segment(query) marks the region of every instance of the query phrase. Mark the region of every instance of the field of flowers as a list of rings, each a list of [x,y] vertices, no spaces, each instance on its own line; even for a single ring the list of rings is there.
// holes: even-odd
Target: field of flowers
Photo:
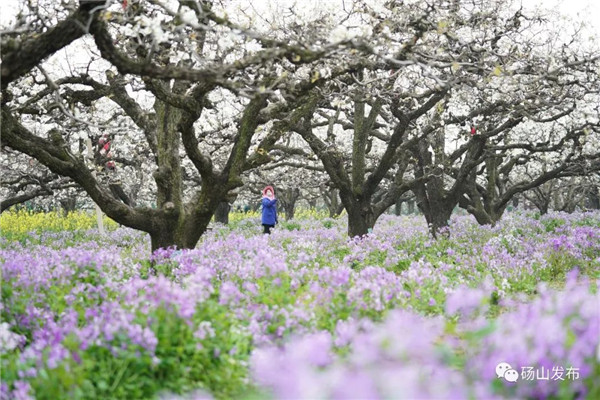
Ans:
[[[600,398],[600,213],[552,214],[540,217],[513,213],[495,227],[480,227],[469,217],[454,217],[446,238],[430,240],[422,217],[383,216],[368,237],[349,240],[343,219],[310,218],[280,223],[272,235],[263,236],[257,217],[234,217],[230,226],[214,225],[194,250],[165,249],[150,255],[149,241],[144,235],[124,228],[114,228],[104,237],[92,229],[36,230],[29,233],[4,235],[0,238],[2,297],[0,331],[1,375],[0,397],[19,399],[198,399],[202,398],[281,399],[427,399]]]
[[[24,210],[18,211],[7,211],[3,213],[0,219],[0,231],[3,238],[10,240],[26,239],[31,233],[73,231],[82,233],[97,226],[96,215],[89,212],[79,211],[70,212],[67,216],[63,216],[61,212],[35,213],[28,212]],[[115,229],[118,225],[117,223],[105,216],[103,219],[104,224],[107,229]]]

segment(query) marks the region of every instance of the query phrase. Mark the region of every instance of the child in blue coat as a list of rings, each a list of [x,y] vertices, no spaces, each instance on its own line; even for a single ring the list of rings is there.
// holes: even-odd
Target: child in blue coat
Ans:
[[[271,234],[271,228],[273,228],[277,222],[277,210],[276,206],[277,200],[274,194],[274,190],[272,186],[267,186],[263,189],[262,206],[262,217],[261,222],[264,228],[263,234]]]

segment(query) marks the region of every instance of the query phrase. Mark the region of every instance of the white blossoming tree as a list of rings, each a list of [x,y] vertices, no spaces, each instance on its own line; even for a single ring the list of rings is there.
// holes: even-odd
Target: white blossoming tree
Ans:
[[[560,176],[591,173],[597,166],[598,148],[576,145],[585,137],[596,138],[598,133],[598,110],[585,105],[597,104],[599,51],[595,43],[587,44],[581,31],[569,33],[548,16],[524,10],[516,3],[501,1],[477,2],[456,1],[447,3],[405,2],[362,2],[344,23],[347,27],[334,29],[334,41],[350,34],[366,54],[360,70],[349,76],[341,76],[324,85],[311,115],[292,128],[302,136],[322,162],[348,213],[349,236],[366,234],[379,216],[404,193],[412,191],[434,235],[447,224],[452,211],[460,204],[485,224],[496,221],[514,195]],[[524,183],[517,173],[523,164],[533,166],[541,153],[553,159],[553,168]]]
[[[268,161],[268,152],[290,125],[301,118],[314,104],[315,93],[327,80],[353,69],[353,64],[336,62],[352,46],[342,43],[326,42],[327,32],[319,32],[312,38],[285,37],[281,27],[255,23],[233,4],[181,1],[116,3],[108,0],[96,1],[80,0],[79,4],[23,3],[22,17],[2,36],[2,145],[32,157],[56,174],[68,177],[83,189],[108,216],[119,223],[150,233],[153,249],[170,246],[193,247],[206,228],[218,204],[227,198],[229,192],[242,184],[241,173]],[[131,145],[128,156],[153,169],[151,188],[155,191],[156,208],[133,206],[115,194],[85,149],[80,151],[80,141],[102,136]],[[304,76],[303,69],[316,67],[326,62],[332,65],[329,76]],[[270,123],[269,131],[259,142],[255,138],[256,129]],[[123,119],[128,121],[127,132],[122,132],[118,122]],[[112,110],[107,114],[94,112],[99,108]],[[65,116],[76,123],[64,125]],[[75,48],[77,56],[67,54]]]

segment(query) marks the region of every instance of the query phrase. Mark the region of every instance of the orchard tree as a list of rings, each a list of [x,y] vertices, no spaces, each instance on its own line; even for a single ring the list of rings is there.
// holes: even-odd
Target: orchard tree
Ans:
[[[341,39],[347,36],[362,37],[366,54],[362,67],[357,73],[332,80],[320,94],[320,98],[312,114],[292,128],[303,137],[322,163],[348,214],[348,232],[350,236],[367,234],[379,216],[410,189],[416,194],[420,207],[434,230],[446,223],[449,213],[441,209],[449,202],[441,194],[445,189],[439,166],[432,168],[431,143],[445,144],[444,118],[456,124],[466,119],[469,114],[457,117],[448,114],[442,118],[445,103],[463,86],[476,85],[484,74],[492,74],[497,65],[472,49],[480,38],[476,29],[467,19],[471,18],[457,1],[450,5],[432,5],[414,2],[400,4],[393,2],[367,4],[360,2],[356,12],[347,19],[348,27],[358,23],[359,31],[342,26],[338,29]],[[480,137],[471,139],[462,175],[475,166],[475,161],[484,144]],[[483,26],[488,26],[494,10],[476,13]],[[450,213],[458,200],[461,188],[457,185],[452,191]],[[470,112],[473,117],[478,111]]]
[[[539,135],[543,127],[537,127],[535,131],[526,130],[527,134],[536,136],[537,140],[533,143],[529,140],[492,146],[487,149],[481,169],[472,171],[468,181],[465,196],[460,199],[460,205],[472,214],[482,224],[495,224],[500,218],[512,199],[517,195],[523,193],[545,193],[554,189],[560,191],[565,177],[573,177],[568,180],[573,183],[579,181],[578,177],[590,176],[600,168],[600,153],[595,145],[581,143],[588,137],[596,135],[600,132],[598,125],[591,125],[588,121],[577,124],[569,124],[568,127],[558,123],[548,129],[548,134]],[[549,193],[547,202],[533,198],[526,194],[525,197],[545,212],[554,196]]]
[[[579,177],[571,177],[561,180],[555,180],[550,183],[555,183],[556,189],[552,191],[552,208],[557,211],[561,211],[571,213],[577,210],[586,210],[586,202],[592,189],[593,185],[587,182],[587,178],[584,180]]]
[[[395,202],[400,195],[410,189],[415,180],[405,181],[405,173],[409,165],[408,159],[403,156],[409,146],[426,136],[428,132],[414,129],[416,122],[435,106],[444,97],[447,88],[438,86],[435,80],[426,80],[421,86],[405,90],[395,83],[403,68],[415,76],[419,75],[420,66],[410,58],[416,45],[430,29],[426,22],[433,12],[432,7],[421,7],[417,4],[408,5],[378,4],[380,14],[360,1],[359,11],[348,19],[348,26],[359,20],[363,25],[358,32],[342,26],[338,29],[339,40],[347,36],[361,36],[368,56],[364,57],[364,66],[356,73],[333,80],[322,93],[312,113],[292,129],[301,135],[322,163],[334,186],[348,215],[348,235],[353,236],[366,234],[373,226],[380,215]],[[382,187],[383,181],[390,182],[389,187]]]
[[[33,157],[56,174],[68,177],[79,185],[107,215],[119,223],[150,233],[153,249],[170,246],[194,247],[220,203],[227,199],[228,193],[241,185],[241,173],[268,161],[268,152],[290,125],[295,124],[314,104],[317,90],[329,80],[356,68],[346,54],[351,42],[326,42],[319,31],[309,37],[288,35],[286,26],[261,26],[241,12],[208,2],[171,1],[167,2],[133,2],[122,7],[109,1],[80,1],[80,6],[69,9],[53,2],[33,6],[27,2],[13,33],[2,37],[2,145]],[[152,166],[156,207],[135,207],[122,201],[97,174],[91,155],[78,149],[81,143],[97,133],[110,135],[117,128],[113,115],[130,120],[135,126],[126,137],[139,147],[129,154]],[[328,61],[333,67],[320,76],[305,75],[302,69],[316,69]],[[268,134],[253,143],[257,128],[269,126]],[[95,115],[94,109],[109,107],[112,114]],[[185,187],[185,177],[200,183],[195,187]],[[74,120],[74,126],[62,126],[65,116]],[[69,52],[77,52],[78,58],[69,57]],[[259,151],[248,153],[253,144]],[[73,42],[74,47],[59,50]]]
[[[482,223],[496,223],[513,196],[555,177],[586,171],[578,167],[596,156],[591,152],[581,152],[576,145],[579,138],[590,133],[597,134],[598,113],[577,113],[578,107],[583,109],[594,103],[592,95],[598,91],[598,49],[565,45],[582,39],[580,34],[563,38],[563,30],[552,30],[541,16],[527,16],[519,10],[506,14],[498,4],[494,5],[490,2],[480,15],[482,24],[475,26],[469,36],[476,38],[469,46],[477,52],[458,54],[446,60],[452,63],[452,74],[456,80],[437,116],[440,121],[435,133],[413,147],[412,152],[418,162],[419,177],[433,171],[431,178],[418,183],[415,192],[419,205],[434,233],[446,224],[454,208],[459,204],[468,210]],[[513,179],[514,185],[508,185],[509,173],[526,163],[533,163],[542,152],[556,163],[554,167],[526,181]],[[463,36],[456,41],[454,36],[448,35],[450,47],[458,48]],[[546,35],[536,35],[542,28]]]
[[[527,147],[509,147],[524,142],[512,133],[524,123],[549,124],[567,116],[596,88],[598,52],[569,44],[580,37],[553,36],[550,21],[537,14],[530,14],[509,2],[452,1],[447,3],[355,1],[341,7],[331,2],[316,10],[298,7],[283,8],[274,1],[268,10],[222,3],[179,1],[118,3],[102,0],[57,5],[51,1],[23,4],[15,25],[4,31],[2,47],[2,145],[33,157],[55,174],[67,177],[79,185],[108,216],[123,224],[150,233],[153,249],[170,245],[193,247],[218,207],[234,197],[245,172],[274,161],[290,131],[301,135],[313,154],[304,151],[306,159],[317,156],[348,214],[349,236],[366,234],[381,214],[411,190],[434,235],[444,225],[459,202],[475,211],[477,193],[496,184],[486,184],[500,163],[526,159]],[[114,138],[113,149],[127,155],[115,166],[123,172],[128,158],[142,176],[153,173],[143,186],[152,191],[156,208],[136,206],[115,191],[86,144],[106,135]],[[573,119],[558,139],[544,146],[572,146],[584,130],[593,128],[597,121]],[[593,162],[593,153],[560,151],[568,167]],[[496,208],[499,216],[503,199]]]
[[[47,205],[50,199],[59,198],[65,202],[67,199],[66,193],[68,189],[78,187],[72,180],[53,173],[46,168],[42,166],[34,159],[29,158],[21,154],[7,149],[3,151],[1,162],[2,176],[0,179],[0,212],[4,212],[14,206],[27,204],[27,207],[33,209],[35,204],[37,206]]]
[[[597,145],[600,138],[600,119],[599,100],[600,80],[597,73],[599,67],[597,43],[585,44],[585,36],[578,30],[568,35],[569,28],[565,25],[564,29],[545,30],[545,35],[536,35],[521,42],[521,50],[530,55],[528,59],[527,74],[507,75],[500,70],[502,87],[492,86],[498,89],[496,94],[481,92],[477,101],[491,102],[484,97],[498,98],[505,93],[510,93],[505,98],[510,106],[505,112],[519,117],[519,125],[512,126],[496,135],[488,136],[487,142],[476,169],[471,171],[466,180],[464,195],[460,197],[459,205],[474,215],[481,224],[493,224],[499,220],[507,206],[516,195],[541,186],[553,186],[551,180],[569,176],[589,176],[596,171],[599,154]],[[485,127],[498,125],[504,116],[497,113],[484,116],[481,124]],[[557,28],[561,28],[557,22],[552,22]]]
[[[499,1],[477,3],[456,1],[446,5],[419,3],[387,3],[370,7],[364,4],[360,13],[374,31],[363,70],[349,78],[342,77],[329,83],[312,116],[295,128],[304,138],[322,162],[348,213],[349,234],[353,236],[367,233],[381,213],[408,190],[412,191],[434,235],[447,224],[452,211],[462,201],[470,211],[485,209],[474,204],[478,190],[472,190],[474,179],[489,170],[492,177],[499,159],[509,149],[504,147],[517,127],[531,123],[533,131],[544,131],[545,124],[560,123],[566,128],[556,132],[551,145],[562,154],[559,164],[573,173],[583,163],[590,162],[595,155],[568,151],[581,136],[599,124],[597,118],[579,120],[573,117],[567,126],[563,121],[577,108],[590,101],[590,94],[598,91],[598,49],[567,45],[583,39],[577,32],[565,37],[564,30],[553,30],[554,21]],[[552,178],[551,174],[506,192],[487,221],[497,219],[514,194]],[[537,139],[537,134],[524,139],[530,149]],[[376,193],[383,189],[385,195],[378,199]],[[542,137],[539,147],[547,148]],[[392,183],[388,188],[382,187],[385,181]],[[336,125],[342,127],[343,133],[335,130]],[[527,146],[519,145],[520,150],[527,151]],[[474,184],[481,186],[480,178]]]
[[[594,205],[589,202],[590,198],[598,187],[598,182],[590,178],[570,177],[569,178],[555,179],[551,180],[524,193],[524,197],[534,205],[542,215],[547,213],[551,210],[568,212],[570,213],[578,210],[595,209]]]

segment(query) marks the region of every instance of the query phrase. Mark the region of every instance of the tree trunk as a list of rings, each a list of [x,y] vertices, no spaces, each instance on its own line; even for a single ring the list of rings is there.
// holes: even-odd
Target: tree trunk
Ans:
[[[538,210],[541,215],[544,215],[548,213],[550,201],[548,199],[547,201],[541,199],[533,202],[534,205]]]
[[[455,205],[439,201],[429,202],[429,203],[429,207],[422,207],[422,203],[418,203],[419,208],[425,217],[431,234],[434,238],[437,238],[440,231],[449,226],[449,220]]]
[[[343,211],[344,207],[340,201],[339,194],[339,190],[335,188],[331,188],[327,189],[321,189],[322,196],[325,203],[328,209],[329,217],[332,218],[338,215]]]
[[[546,187],[538,187],[533,190],[533,195],[530,200],[532,201],[533,205],[537,208],[541,215],[547,214],[549,207],[551,198],[550,194],[545,191]]]
[[[286,203],[284,207],[285,217],[286,221],[292,220],[294,218],[295,210],[295,202],[291,203]]]
[[[130,206],[135,207],[137,206],[138,199],[140,191],[144,184],[144,181],[146,177],[140,164],[135,171],[136,180],[134,184],[130,186],[127,195],[130,202]]]
[[[415,212],[415,200],[409,200],[407,203],[408,205],[407,209],[408,207],[407,213],[411,215],[413,215]]]
[[[230,204],[226,201],[221,201],[217,207],[214,217],[215,218],[215,222],[221,223],[227,225],[229,221],[229,213],[231,208]]]
[[[291,220],[294,218],[295,210],[295,206],[300,196],[300,192],[299,188],[294,188],[290,189],[279,189],[279,201],[280,201],[285,213],[285,220]]]
[[[479,212],[476,210],[472,212],[470,212],[475,218],[479,225],[494,225],[495,223],[488,213],[487,213],[483,211]]]
[[[180,236],[178,230],[173,230],[165,228],[166,229],[161,229],[150,234],[151,240],[151,247],[152,253],[161,248],[165,248],[174,247],[181,249],[186,247],[182,240],[178,240],[179,236]]]
[[[348,213],[348,233],[349,237],[363,236],[371,232],[376,220],[374,212],[370,203],[370,199],[356,201],[353,199],[349,202],[352,204],[346,204],[346,209]],[[349,203],[347,200],[345,203]]]
[[[441,231],[449,226],[449,221],[452,211],[438,210],[439,211],[432,214],[431,219],[431,233],[435,238]]]
[[[490,185],[488,185],[488,189],[484,196],[478,188],[476,180],[476,175],[473,171],[466,182],[465,189],[465,194],[459,198],[459,206],[475,217],[475,218],[480,225],[495,225],[501,218],[509,202],[501,199],[495,189],[489,191]],[[479,186],[483,191],[483,186]]]
[[[130,199],[128,195],[125,192],[120,184],[113,183],[109,183],[109,188],[114,197],[120,199],[124,203],[130,206],[134,206]]]
[[[590,191],[588,195],[588,198],[589,208],[597,210],[600,209],[600,192],[597,186],[594,186]]]
[[[176,208],[172,208],[168,205],[152,215],[151,220],[152,228],[150,232],[152,252],[160,248],[176,247],[180,249],[190,249],[195,247],[199,239],[206,230],[224,194],[214,190],[207,188],[206,192],[212,192],[209,196],[205,194],[203,199],[199,202],[196,208],[190,210],[184,214],[180,213]]]
[[[482,201],[477,197],[473,196],[472,200],[468,201],[466,198],[462,198],[459,202],[460,206],[466,210],[469,213],[474,216],[479,225],[494,225],[496,221],[492,217],[486,210],[484,206]]]
[[[67,197],[59,200],[64,216],[66,216],[71,212],[73,212],[76,208],[77,197],[75,196],[69,196]]]
[[[403,202],[400,198],[395,204],[394,213],[397,217],[398,216],[402,215],[402,206]]]
[[[436,239],[441,229],[448,226],[450,217],[456,205],[458,204],[459,198],[447,194],[444,186],[443,175],[440,172],[426,183],[418,183],[413,190],[417,200],[417,205],[419,209],[425,217],[431,234]],[[421,171],[417,171],[417,176],[420,176],[424,173]]]

